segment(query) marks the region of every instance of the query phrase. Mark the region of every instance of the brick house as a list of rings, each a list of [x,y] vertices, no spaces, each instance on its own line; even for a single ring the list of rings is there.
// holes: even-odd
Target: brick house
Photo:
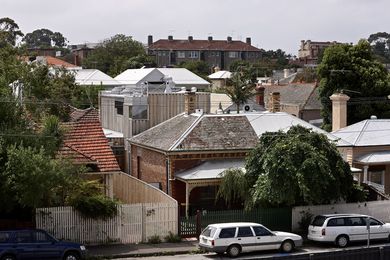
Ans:
[[[264,112],[236,114],[221,114],[215,115],[199,113],[195,113],[190,104],[184,113],[178,115],[134,137],[129,139],[131,164],[131,175],[160,188],[178,201],[182,212],[189,213],[196,208],[213,209],[227,207],[222,203],[213,204],[222,172],[230,167],[239,168],[244,166],[244,159],[257,143],[259,136],[268,131],[286,130],[295,125],[301,125],[312,129],[317,132],[323,133],[333,140],[337,138],[298,118],[283,112]],[[189,102],[191,93],[185,99]],[[341,140],[339,145],[344,145]]]
[[[153,36],[149,35],[148,38],[148,54],[154,57],[158,67],[173,66],[185,61],[204,61],[211,67],[218,67],[221,69],[229,69],[231,63],[238,60],[245,60],[250,62],[254,62],[260,59],[262,55],[261,50],[251,45],[251,38],[246,38],[246,42],[236,40],[232,40],[232,37],[227,37],[227,40],[214,40],[211,36],[206,40],[196,40],[190,35],[187,40],[183,39],[173,39],[173,36],[168,36],[168,39],[161,39],[153,43]]]

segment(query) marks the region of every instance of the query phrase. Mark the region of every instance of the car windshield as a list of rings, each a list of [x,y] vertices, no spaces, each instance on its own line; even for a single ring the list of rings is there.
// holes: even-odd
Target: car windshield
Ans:
[[[212,227],[208,227],[210,226],[206,227],[207,228],[203,230],[202,235],[208,237],[213,237],[216,231],[216,228]]]
[[[326,219],[326,217],[324,216],[316,216],[312,222],[311,225],[314,226],[322,226],[324,223]]]

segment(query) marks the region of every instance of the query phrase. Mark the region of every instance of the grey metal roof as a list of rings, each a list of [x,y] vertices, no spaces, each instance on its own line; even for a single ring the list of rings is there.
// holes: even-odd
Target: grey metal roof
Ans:
[[[311,129],[316,132],[324,134],[331,140],[336,141],[337,146],[350,146],[350,144],[341,140],[333,135],[298,118],[283,112],[276,113],[264,112],[257,113],[229,114],[216,115],[206,114],[195,114],[189,115],[181,114],[150,129],[143,132],[128,140],[132,143],[147,146],[166,151],[204,151],[227,150],[248,150],[254,148],[257,143],[260,136],[266,132],[286,131],[291,127],[295,125],[300,125]]]
[[[233,159],[229,160],[223,159],[225,160],[212,160],[206,161],[199,165],[193,168],[175,174],[176,178],[188,181],[191,180],[200,180],[213,179],[217,179],[222,177],[222,173],[226,170],[232,168],[244,169],[245,161],[242,159]]]
[[[372,164],[389,163],[390,161],[390,151],[382,151],[380,152],[375,152],[367,154],[355,159],[356,162],[358,162],[366,164]]]
[[[209,75],[208,78],[213,79],[227,79],[231,77],[231,72],[222,70],[220,71],[218,71]]]
[[[75,83],[79,85],[86,86],[94,85],[97,86],[101,85],[106,86],[118,86],[123,84],[108,75],[99,70],[95,69],[82,69],[80,70],[74,70]]]
[[[172,77],[172,81],[177,85],[187,85],[185,84],[192,85],[208,86],[211,84],[210,83],[187,69],[183,68],[157,68],[157,70],[164,74],[166,76]]]
[[[390,145],[390,119],[368,119],[343,128],[336,131],[332,132],[332,134],[350,143],[354,146],[373,146]]]

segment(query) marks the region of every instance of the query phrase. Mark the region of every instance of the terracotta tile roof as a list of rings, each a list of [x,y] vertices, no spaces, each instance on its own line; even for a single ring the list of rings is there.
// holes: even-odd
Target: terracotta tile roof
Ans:
[[[261,50],[251,45],[241,41],[234,41],[228,42],[225,40],[214,40],[210,41],[206,40],[194,40],[190,41],[186,40],[174,40],[160,39],[149,46],[149,50],[198,50],[233,51],[261,51]]]
[[[76,65],[72,64],[57,58],[49,56],[44,56],[47,64],[49,66],[62,67],[69,68],[73,67],[77,67]]]
[[[70,158],[77,164],[95,164],[99,172],[105,172],[120,171],[120,168],[104,134],[99,119],[98,112],[95,108],[90,108],[85,110],[74,110],[71,115],[71,122],[65,125],[67,129],[62,147],[60,148],[59,155],[63,157]]]

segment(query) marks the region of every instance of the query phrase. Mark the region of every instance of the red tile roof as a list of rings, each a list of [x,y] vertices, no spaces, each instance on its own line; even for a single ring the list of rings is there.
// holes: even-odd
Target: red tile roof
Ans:
[[[49,66],[62,67],[69,68],[73,67],[77,67],[76,65],[72,64],[57,58],[49,56],[44,56],[46,60],[47,65]]]
[[[214,40],[210,41],[206,40],[191,40],[193,41],[185,40],[174,40],[160,39],[149,46],[150,50],[198,50],[233,51],[261,51],[261,50],[251,45],[241,41],[233,41],[229,42],[225,40]]]
[[[99,172],[107,172],[120,171],[120,168],[104,134],[99,119],[98,112],[95,108],[91,108],[84,110],[74,110],[71,115],[71,122],[65,125],[67,129],[62,147],[60,148],[59,155],[66,158],[71,158],[76,164],[95,164]]]

